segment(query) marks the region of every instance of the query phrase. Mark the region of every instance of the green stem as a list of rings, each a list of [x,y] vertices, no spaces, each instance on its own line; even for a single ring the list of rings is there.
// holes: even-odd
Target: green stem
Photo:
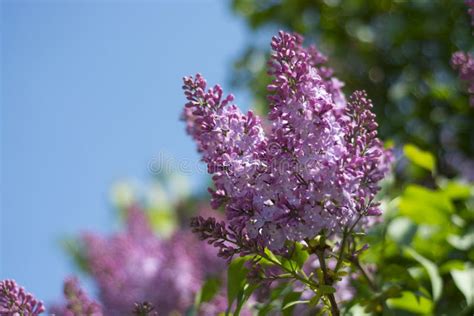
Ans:
[[[343,236],[341,243],[340,249],[336,265],[334,271],[336,274],[339,270],[341,266],[343,261],[343,257],[345,246],[347,239],[348,234],[349,234],[346,229],[344,229]]]
[[[328,275],[327,269],[324,257],[324,250],[316,249],[315,252],[319,260],[321,269],[323,273],[324,283],[328,285],[332,285],[332,281],[330,279]],[[331,312],[332,316],[339,316],[340,312],[336,301],[333,293],[329,293],[331,294],[325,294],[328,299],[330,303]]]
[[[317,289],[316,288],[316,285],[314,284],[309,280],[302,277],[295,272],[287,268],[280,264],[280,262],[274,260],[265,254],[263,253],[258,255],[261,256],[261,257],[273,263],[278,266],[282,269],[288,273],[292,275],[292,277],[300,281],[305,284],[313,290]]]
[[[366,280],[369,285],[374,291],[378,291],[378,287],[377,286],[371,278],[370,278],[365,270],[360,263],[358,259],[355,259],[354,261],[354,265],[355,265],[357,269],[359,269],[363,276]]]

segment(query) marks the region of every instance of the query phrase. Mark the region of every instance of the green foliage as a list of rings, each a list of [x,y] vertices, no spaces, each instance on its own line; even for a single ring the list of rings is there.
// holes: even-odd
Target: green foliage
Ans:
[[[439,192],[430,190],[418,185],[410,185],[405,190],[400,198],[399,207],[401,215],[405,216],[417,224],[432,225],[444,225],[449,221],[449,217],[453,210],[453,206],[450,200],[446,196]]]
[[[228,268],[228,272],[227,279],[228,277],[227,286],[227,290],[228,306],[230,307],[241,293],[246,285],[246,277],[249,270],[245,267],[245,263],[249,258],[244,257],[240,257],[233,260],[230,264]]]
[[[472,311],[473,271],[471,263],[474,256],[473,244],[474,216],[474,197],[471,186],[460,181],[435,178],[436,187],[431,189],[418,185],[408,185],[402,192],[400,196],[393,199],[398,207],[388,211],[383,222],[368,233],[364,239],[371,247],[361,258],[362,262],[376,265],[376,283],[378,287],[377,294],[373,295],[363,283],[359,283],[360,290],[355,302],[363,306],[366,311],[377,312],[377,307],[387,308],[396,313],[424,315],[445,314],[467,315]],[[431,288],[431,295],[426,289]]]

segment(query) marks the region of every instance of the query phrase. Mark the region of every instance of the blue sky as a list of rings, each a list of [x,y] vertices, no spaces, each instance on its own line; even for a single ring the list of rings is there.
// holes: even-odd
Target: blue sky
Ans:
[[[0,279],[13,278],[47,303],[60,296],[63,278],[75,271],[58,244],[61,237],[85,230],[111,231],[115,218],[108,199],[109,188],[117,179],[128,178],[148,179],[147,163],[162,151],[177,159],[198,160],[194,145],[185,133],[183,125],[178,119],[184,100],[181,90],[181,76],[202,71],[210,83],[221,82],[226,87],[231,62],[242,50],[247,40],[247,31],[242,21],[233,16],[226,1],[108,1],[104,0],[72,1],[1,1],[2,60],[1,65],[1,156]],[[198,175],[193,175],[195,185],[201,183]],[[245,97],[237,95],[237,102],[242,101]]]

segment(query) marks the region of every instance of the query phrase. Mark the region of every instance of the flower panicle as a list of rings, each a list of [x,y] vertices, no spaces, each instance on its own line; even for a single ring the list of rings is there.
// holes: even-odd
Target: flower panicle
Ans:
[[[29,315],[34,316],[42,314],[45,310],[45,308],[42,302],[38,300],[31,294],[25,291],[25,289],[17,284],[14,280],[4,280],[0,282],[0,315]]]
[[[375,116],[372,112],[372,104],[364,92],[356,92],[348,103],[341,89],[343,84],[334,77],[331,69],[326,66],[327,58],[314,46],[305,49],[302,36],[281,31],[271,41],[272,52],[267,70],[273,81],[268,85],[270,110],[267,119],[271,128],[263,130],[260,118],[252,113],[243,115],[235,105],[221,105],[221,92],[215,94],[211,88],[205,93],[206,84],[201,76],[185,79],[185,94],[188,101],[184,109],[188,132],[195,139],[216,188],[210,189],[212,207],[225,206],[227,223],[220,223],[210,220],[198,219],[193,223],[195,232],[202,238],[221,249],[221,254],[227,257],[247,252],[248,246],[224,240],[232,236],[242,241],[251,240],[259,247],[269,247],[272,251],[285,252],[286,240],[297,241],[313,238],[323,230],[336,234],[345,227],[357,221],[360,216],[380,214],[374,198],[379,189],[378,183],[389,170],[390,155],[377,136]]]
[[[258,250],[258,246],[256,242],[248,238],[248,236],[240,229],[238,227],[232,226],[227,227],[223,221],[219,222],[213,216],[206,219],[200,216],[193,218],[192,219],[190,225],[193,233],[196,233],[201,240],[206,241],[219,249],[218,256],[230,261],[231,261],[234,255],[238,254],[243,256],[247,254],[256,253]]]
[[[97,302],[89,297],[85,291],[81,287],[77,278],[75,277],[70,277],[65,280],[63,289],[65,298],[67,302],[66,307],[66,311],[65,316],[77,316],[81,315],[90,316],[102,316],[103,314],[101,305]]]

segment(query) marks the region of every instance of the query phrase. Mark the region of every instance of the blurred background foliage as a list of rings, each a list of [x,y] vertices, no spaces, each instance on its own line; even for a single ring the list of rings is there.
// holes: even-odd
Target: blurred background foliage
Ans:
[[[428,152],[422,152],[412,145],[406,145],[404,149],[405,168],[416,172],[429,172],[432,176],[432,188],[416,184],[408,184],[402,190],[394,188],[393,179],[386,179],[381,196],[384,209],[383,220],[372,228],[360,242],[369,244],[369,249],[360,259],[365,265],[374,267],[373,284],[372,288],[361,282],[354,283],[358,293],[355,300],[349,303],[347,307],[353,306],[353,315],[359,315],[362,309],[372,314],[397,315],[471,315],[474,311],[474,224],[474,186],[464,181],[448,179],[437,173],[435,157]]]
[[[356,0],[232,0],[232,8],[236,14],[242,16],[252,31],[251,41],[235,61],[231,81],[235,87],[249,90],[254,98],[253,105],[261,114],[266,112],[266,85],[269,79],[265,68],[269,50],[268,37],[280,29],[295,31],[303,35],[308,43],[315,43],[329,58],[329,64],[334,68],[336,76],[344,82],[346,95],[357,89],[365,89],[374,102],[382,138],[400,144],[411,143],[436,155],[440,173],[449,176],[460,174],[469,179],[474,179],[474,147],[473,128],[474,110],[468,106],[468,98],[450,65],[450,59],[453,52],[460,50],[469,51],[473,46],[470,23],[466,5],[460,0],[391,0],[368,1]]]

